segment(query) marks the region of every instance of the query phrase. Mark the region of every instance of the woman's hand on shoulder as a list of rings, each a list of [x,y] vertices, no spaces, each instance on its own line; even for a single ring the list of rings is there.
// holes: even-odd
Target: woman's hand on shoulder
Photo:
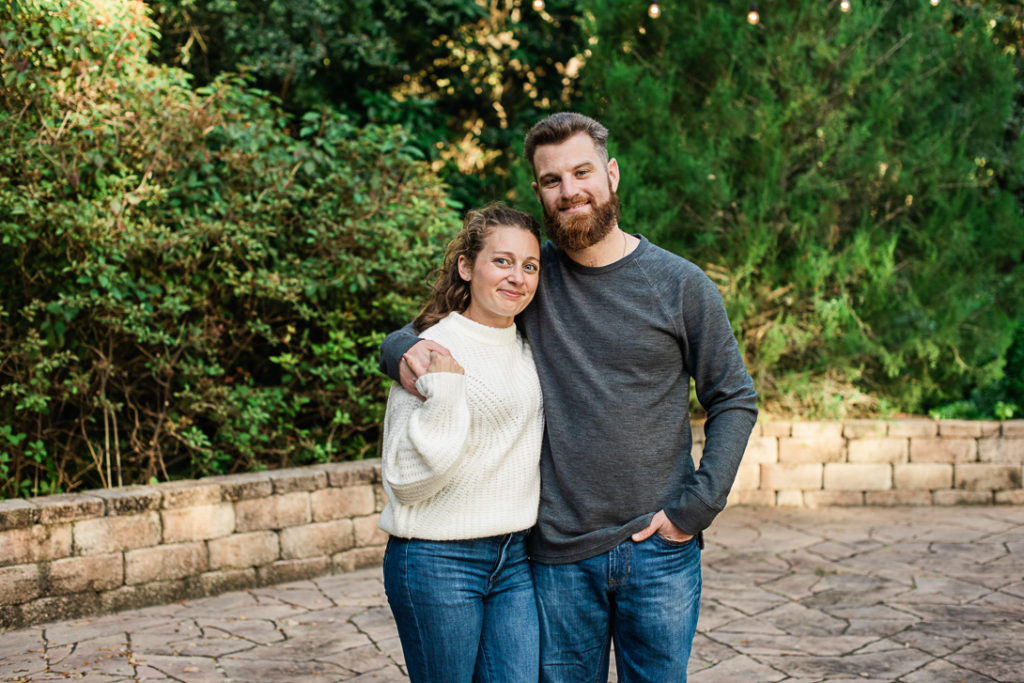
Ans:
[[[423,401],[425,397],[416,389],[416,381],[420,375],[425,373],[430,365],[432,356],[436,353],[442,356],[450,356],[450,351],[445,347],[435,341],[423,339],[416,343],[403,355],[400,365],[400,381],[403,388],[408,392]]]

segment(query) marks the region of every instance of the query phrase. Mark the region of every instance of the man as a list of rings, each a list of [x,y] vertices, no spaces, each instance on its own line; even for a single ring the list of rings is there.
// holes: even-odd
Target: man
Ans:
[[[607,681],[609,644],[613,640],[620,681],[684,682],[699,609],[701,533],[723,508],[757,414],[756,397],[715,285],[695,265],[619,228],[618,187],[621,169],[607,154],[607,131],[600,123],[576,113],[556,113],[539,122],[526,135],[525,148],[550,241],[542,247],[541,283],[533,303],[516,319],[532,346],[544,396],[546,427],[541,462],[541,497],[539,518],[530,540],[541,627],[542,681]],[[415,380],[401,354],[419,361],[438,347],[417,339],[407,330],[390,335],[382,347],[382,369],[409,388]],[[691,376],[706,414],[704,450],[699,469],[694,472],[688,404]]]

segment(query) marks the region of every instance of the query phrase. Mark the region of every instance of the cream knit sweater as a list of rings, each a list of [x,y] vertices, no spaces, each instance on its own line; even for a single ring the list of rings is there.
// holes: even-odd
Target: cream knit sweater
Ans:
[[[390,392],[384,424],[382,467],[385,490],[389,499],[379,521],[380,528],[395,536],[436,540],[470,539],[508,533],[532,527],[536,520],[539,500],[539,461],[544,427],[541,391],[529,345],[514,327],[492,329],[454,312],[419,335],[445,345],[466,373],[424,373],[415,386],[427,399],[421,402],[395,382]]]

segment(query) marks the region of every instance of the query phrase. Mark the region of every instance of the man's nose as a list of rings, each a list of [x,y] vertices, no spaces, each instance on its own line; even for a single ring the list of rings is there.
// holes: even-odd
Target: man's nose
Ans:
[[[570,176],[564,179],[563,180],[560,186],[561,190],[562,198],[567,199],[575,197],[580,192],[574,178]]]

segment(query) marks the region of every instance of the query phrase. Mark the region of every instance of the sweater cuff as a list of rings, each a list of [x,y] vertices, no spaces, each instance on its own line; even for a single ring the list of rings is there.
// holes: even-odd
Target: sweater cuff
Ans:
[[[679,505],[665,508],[665,513],[671,522],[682,531],[688,534],[695,535],[707,529],[721,510],[713,508],[702,501],[695,495],[684,493]]]
[[[416,389],[428,400],[433,399],[441,403],[454,403],[462,397],[464,389],[465,375],[461,373],[447,372],[432,372],[422,374],[416,381]]]

